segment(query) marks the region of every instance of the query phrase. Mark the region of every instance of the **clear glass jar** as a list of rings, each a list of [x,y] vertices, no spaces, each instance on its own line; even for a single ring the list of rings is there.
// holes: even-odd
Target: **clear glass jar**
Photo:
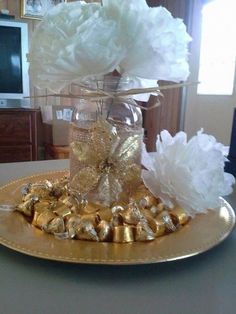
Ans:
[[[70,184],[72,189],[76,190],[84,196],[90,202],[110,206],[115,203],[128,201],[129,197],[135,190],[140,183],[141,173],[141,150],[143,137],[142,120],[142,114],[134,99],[125,97],[106,98],[105,99],[87,100],[82,99],[75,107],[72,121],[70,125]],[[105,77],[104,80],[90,82],[89,87],[101,89],[107,93],[127,89],[128,81],[118,77]]]

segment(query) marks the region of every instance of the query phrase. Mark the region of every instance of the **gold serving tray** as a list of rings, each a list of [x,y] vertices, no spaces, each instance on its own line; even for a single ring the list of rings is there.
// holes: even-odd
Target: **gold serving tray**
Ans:
[[[127,244],[111,243],[104,243],[76,240],[61,240],[36,228],[27,222],[21,214],[17,212],[8,212],[0,211],[0,243],[7,247],[22,253],[41,258],[52,260],[76,263],[121,265],[158,263],[185,258],[207,251],[221,242],[229,235],[235,224],[235,215],[231,206],[223,199],[221,199],[221,206],[218,210],[198,215],[179,231],[159,238],[151,242],[135,242]],[[22,178],[12,182],[0,188],[0,204],[14,204],[20,201],[21,196],[20,189],[23,184],[48,179],[55,179],[67,174],[66,170],[65,171],[50,172]]]

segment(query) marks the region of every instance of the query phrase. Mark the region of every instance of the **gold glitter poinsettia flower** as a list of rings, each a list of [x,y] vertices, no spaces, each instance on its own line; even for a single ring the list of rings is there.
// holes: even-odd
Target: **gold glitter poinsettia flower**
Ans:
[[[124,191],[129,192],[130,188],[137,184],[140,180],[141,169],[137,162],[140,144],[142,138],[140,134],[131,135],[123,139],[117,135],[117,131],[115,127],[110,124],[105,120],[99,119],[90,131],[90,141],[86,143],[81,141],[75,141],[71,143],[71,147],[74,154],[80,165],[71,181],[71,185],[81,193],[85,195],[92,191],[96,191],[96,198],[104,204],[109,206],[113,202],[117,200],[119,195]]]

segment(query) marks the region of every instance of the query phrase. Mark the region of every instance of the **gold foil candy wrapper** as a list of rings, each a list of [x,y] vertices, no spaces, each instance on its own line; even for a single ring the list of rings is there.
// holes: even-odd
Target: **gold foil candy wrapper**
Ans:
[[[59,201],[63,203],[70,208],[74,206],[77,206],[77,202],[76,199],[75,199],[71,196],[64,196],[60,198],[59,197]]]
[[[62,194],[64,195],[60,196],[60,199],[59,197],[57,201],[61,203],[66,204],[69,199],[70,199],[68,195],[69,194]]]
[[[147,207],[148,203],[148,202],[145,198],[141,198],[143,199],[140,199],[138,203],[141,208],[147,208],[148,206]]]
[[[46,228],[49,223],[55,218],[56,218],[56,216],[53,212],[49,210],[45,210],[39,214],[36,212],[35,212],[33,220],[35,226],[36,226],[42,229]]]
[[[71,195],[65,197],[61,197],[59,200],[64,203],[67,207],[71,208],[75,213],[79,213],[85,208],[87,204],[87,200],[84,199],[79,193],[75,193],[75,191],[74,190],[71,194]]]
[[[123,217],[120,213],[116,213],[112,215],[111,222],[112,226],[118,226],[123,225],[124,220]]]
[[[63,195],[63,191],[64,192],[62,187],[60,187],[54,186],[51,192],[51,195],[56,198],[58,199],[59,198]]]
[[[147,222],[143,221],[142,221],[138,223],[136,227],[135,238],[136,241],[151,241],[155,239],[155,235],[153,231],[149,226]]]
[[[164,235],[166,230],[166,225],[162,218],[158,218],[148,217],[147,220],[150,227],[154,233],[156,238]]]
[[[135,203],[131,203],[125,211],[121,212],[121,214],[125,223],[135,225],[143,219],[144,217],[143,215]]]
[[[148,195],[143,197],[139,200],[139,202],[138,203],[141,208],[150,208],[152,206],[157,205],[157,200],[154,196],[150,195]]]
[[[44,182],[45,186],[45,188],[51,191],[53,189],[54,185],[52,182],[46,179]]]
[[[66,219],[66,230],[68,231],[68,235],[70,238],[74,238],[76,234],[76,232],[81,221],[81,217],[77,215],[70,215],[72,216],[67,216]]]
[[[64,198],[60,198],[59,200],[63,203],[66,204],[64,205],[70,208],[77,208],[77,202],[73,197],[69,196],[68,196]]]
[[[31,199],[36,197],[38,196],[32,193],[27,193],[29,194],[25,194],[22,199],[23,203],[24,202],[31,200]]]
[[[32,225],[33,225],[37,227],[39,227],[37,222],[39,215],[43,212],[40,212],[34,211],[32,222],[31,221]]]
[[[16,209],[21,212],[25,215],[28,216],[32,216],[34,207],[34,205],[38,200],[38,198],[34,197],[33,197],[29,199],[18,205],[17,205]]]
[[[111,210],[112,214],[119,213],[125,210],[123,206],[119,205],[115,205],[111,207]]]
[[[21,188],[21,194],[24,196],[28,194],[30,190],[31,186],[31,183],[30,183],[23,185]]]
[[[112,239],[112,230],[111,223],[108,222],[104,220],[101,220],[97,226],[96,229],[98,236],[100,241],[111,241]]]
[[[113,217],[111,210],[111,209],[107,207],[108,208],[104,208],[97,211],[99,212],[97,212],[101,219],[101,220],[112,221]],[[123,218],[121,217],[122,222],[123,222]]]
[[[170,215],[167,211],[165,211],[163,212],[158,216],[164,221],[165,224],[166,230],[168,232],[173,232],[177,230],[177,228],[173,222],[171,217]]]
[[[88,203],[88,201],[81,195],[82,194],[74,190],[70,190],[70,194],[72,198],[73,197],[76,201],[78,210],[81,210],[85,208]]]
[[[88,214],[99,214],[104,215],[108,218],[102,218],[100,219],[109,220],[109,217],[110,219],[112,215],[111,213],[111,209],[100,204],[92,203],[88,203],[83,209],[81,212],[81,214],[85,215]]]
[[[150,210],[149,209],[141,208],[140,210],[142,217],[141,221],[143,218],[144,220],[150,217],[151,218],[153,218],[153,216]]]
[[[45,200],[40,200],[39,202],[34,205],[34,211],[41,213],[42,212],[46,210],[48,210],[52,208],[53,206],[52,202]]]
[[[83,213],[92,214],[97,212],[97,210],[98,212],[100,208],[102,208],[104,207],[94,203],[87,203],[85,207],[84,205],[83,212]]]
[[[93,223],[87,220],[82,220],[84,221],[81,221],[76,231],[76,238],[81,239],[79,240],[84,240],[99,241],[99,238],[96,231],[94,226]]]
[[[116,206],[122,206],[120,207],[125,208],[127,205],[127,201],[116,201],[112,203],[110,207],[111,208],[115,207]]]
[[[50,181],[46,181],[47,183],[47,187],[49,191],[50,189],[50,195],[57,199],[58,199],[64,195],[65,196],[68,192],[69,189],[68,188],[69,181],[68,177],[63,177],[62,179],[56,180],[52,182]]]
[[[55,217],[55,218],[51,220],[48,224],[49,225],[44,225],[43,228],[46,232],[54,234],[55,233],[63,233],[65,230],[65,226],[64,221],[62,217]]]
[[[66,206],[67,205],[62,204],[61,206],[56,206],[54,210],[53,209],[53,213],[54,213],[59,216],[64,217],[65,217],[71,214],[71,209]]]
[[[190,218],[184,210],[180,207],[175,207],[172,211],[171,209],[170,215],[175,225],[184,225],[188,222]]]
[[[16,209],[18,209],[16,210],[22,213],[27,216],[31,216],[32,214],[33,205],[31,201],[29,200],[25,201],[25,202],[18,205],[17,205]]]
[[[138,188],[136,190],[130,197],[130,202],[136,202],[138,203],[142,198],[146,196],[151,195],[151,194],[147,188],[146,188],[144,184],[140,184]]]
[[[146,195],[144,199],[146,200],[147,204],[146,206],[149,208],[152,206],[157,205],[158,203],[157,199],[152,195],[148,195],[147,197]]]
[[[132,242],[134,241],[134,237],[135,227],[133,226],[125,225],[123,226],[115,226],[113,230],[113,242],[120,243],[127,243]]]
[[[88,222],[91,223],[95,228],[101,220],[101,219],[98,213],[94,213],[96,214],[86,214],[81,216],[81,222],[86,223]]]
[[[150,211],[154,217],[155,217],[160,214],[160,213],[166,209],[165,205],[162,203],[160,203],[156,205],[152,205],[150,208]]]
[[[80,215],[72,214],[65,217],[66,226],[69,227],[74,225],[78,225],[81,221],[81,217]]]
[[[95,214],[86,214],[88,215],[83,215],[81,216],[77,215],[73,215],[70,217],[68,217],[68,219],[66,223],[66,229],[69,233],[69,237],[71,238],[75,237],[82,240],[89,240],[98,241],[98,237],[95,228],[98,224],[100,222],[100,218],[99,215]]]
[[[42,184],[34,184],[31,186],[30,193],[30,194],[37,195],[38,198],[41,199],[49,199],[53,197],[50,194],[50,189],[46,188],[46,186]]]
[[[59,188],[63,190],[63,192],[67,192],[69,187],[68,184],[69,186],[69,178],[70,177],[66,176],[61,177],[63,178],[57,179],[53,182],[53,189],[55,188]]]

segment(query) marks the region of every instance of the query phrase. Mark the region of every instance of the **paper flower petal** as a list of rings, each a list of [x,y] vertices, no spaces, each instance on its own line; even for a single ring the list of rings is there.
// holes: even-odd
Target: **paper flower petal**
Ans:
[[[56,93],[73,82],[78,83],[87,79],[104,75],[116,69],[123,75],[139,80],[144,79],[149,80],[142,84],[149,86],[152,80],[156,81],[160,79],[178,81],[186,79],[189,73],[187,59],[188,52],[187,45],[190,39],[182,20],[173,18],[167,10],[161,7],[153,8],[148,7],[145,0],[104,0],[103,5],[96,3],[86,3],[82,1],[78,1],[59,4],[49,11],[34,33],[28,58],[30,65],[30,74],[34,85],[40,88],[47,88]],[[139,95],[139,100],[148,100],[148,94],[144,98]]]
[[[189,69],[187,60],[188,54],[187,46],[190,40],[190,37],[187,33],[184,23],[179,19],[174,19],[168,11],[162,7],[157,7],[142,11],[141,20],[136,22],[135,29],[130,27],[131,30],[134,35],[133,40],[130,44],[129,52],[121,62],[120,66],[125,74],[142,77],[142,78],[160,80],[168,80],[177,82],[182,80],[186,80],[189,74]],[[146,23],[141,22],[146,19]]]
[[[219,197],[232,193],[232,185],[236,182],[232,174],[224,173],[224,164],[225,158],[223,154],[223,145],[216,142],[216,139],[212,136],[204,134],[200,130],[188,143],[186,133],[180,132],[173,137],[165,130],[158,136],[157,143],[157,152],[148,155],[152,161],[151,171],[142,171],[142,177],[145,184],[156,197],[160,197],[164,203],[170,206],[177,204],[185,209],[189,215],[193,216],[197,213],[205,212],[209,209],[213,209],[219,207]]]
[[[28,58],[30,62],[30,72],[32,80],[37,87],[44,88],[48,88],[55,92],[68,85],[72,82],[78,82],[82,79],[92,76],[105,74],[114,70],[122,59],[123,55],[123,47],[119,46],[116,39],[117,25],[115,21],[106,18],[100,4],[88,4],[78,1],[73,3],[66,3],[58,5],[53,9],[49,13],[39,25],[33,37],[31,48]]]

